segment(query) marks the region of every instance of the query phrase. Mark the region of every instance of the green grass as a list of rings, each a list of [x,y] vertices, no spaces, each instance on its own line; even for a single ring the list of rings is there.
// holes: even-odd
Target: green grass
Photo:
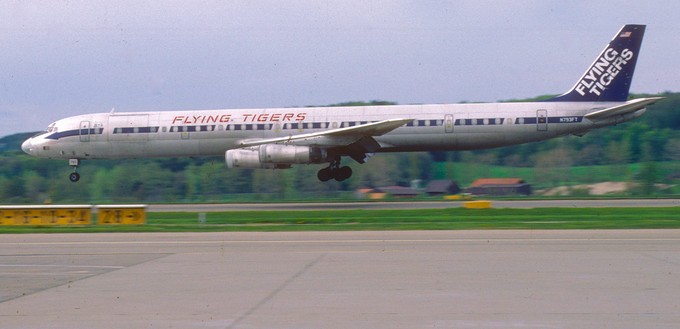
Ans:
[[[96,225],[80,227],[22,227],[12,226],[0,227],[0,233],[54,233],[77,232],[205,232],[228,231],[341,231],[364,230],[462,230],[485,229],[643,229],[680,228],[680,209],[672,208],[562,208],[516,209],[464,209],[460,208],[408,210],[351,210],[329,211],[251,211],[206,213],[205,223],[199,223],[198,213],[148,213],[147,224],[138,226],[100,226]]]

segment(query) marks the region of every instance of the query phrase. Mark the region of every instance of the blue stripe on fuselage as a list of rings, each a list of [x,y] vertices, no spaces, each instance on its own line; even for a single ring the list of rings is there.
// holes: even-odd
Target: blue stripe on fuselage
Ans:
[[[89,129],[77,129],[60,132],[57,132],[45,137],[47,139],[60,140],[58,139],[69,137],[84,135],[99,135],[103,133],[103,128],[91,128]]]
[[[89,129],[77,129],[53,133],[45,137],[47,139],[58,140],[62,138],[86,135],[99,135],[103,134],[103,128],[91,128]],[[454,126],[483,125],[503,125],[506,119],[502,118],[496,118],[476,119],[455,119]],[[115,134],[140,134],[159,133],[159,127],[139,127],[137,128],[127,127],[125,128],[117,128],[112,132]],[[582,123],[584,116],[562,116],[560,117],[548,117],[546,122],[551,124],[574,123]],[[425,126],[434,127],[441,126],[444,120],[414,120],[414,122],[406,125],[406,127],[421,127]],[[538,124],[538,117],[521,117],[514,120],[514,124]],[[297,123],[292,123],[289,129],[298,129]],[[328,127],[330,124],[326,122],[325,126]],[[231,129],[235,131],[240,129]],[[265,129],[257,129],[260,130],[267,130]]]

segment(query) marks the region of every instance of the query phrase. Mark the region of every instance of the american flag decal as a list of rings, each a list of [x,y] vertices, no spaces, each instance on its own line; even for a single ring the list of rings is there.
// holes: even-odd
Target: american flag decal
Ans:
[[[620,37],[625,38],[630,37],[632,33],[631,31],[629,31],[621,33]]]

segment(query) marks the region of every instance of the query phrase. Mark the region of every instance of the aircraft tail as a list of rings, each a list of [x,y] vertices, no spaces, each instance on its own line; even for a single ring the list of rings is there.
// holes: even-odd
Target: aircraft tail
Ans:
[[[595,102],[627,102],[630,87],[645,30],[646,25],[624,25],[599,55],[574,86],[566,93],[547,101],[561,101],[576,102],[580,101]]]

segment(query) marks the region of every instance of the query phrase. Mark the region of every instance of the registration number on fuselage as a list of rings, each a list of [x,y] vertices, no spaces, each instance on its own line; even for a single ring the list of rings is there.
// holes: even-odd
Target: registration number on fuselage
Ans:
[[[581,122],[581,117],[575,116],[573,117],[560,117],[559,120],[560,123],[576,123]]]

